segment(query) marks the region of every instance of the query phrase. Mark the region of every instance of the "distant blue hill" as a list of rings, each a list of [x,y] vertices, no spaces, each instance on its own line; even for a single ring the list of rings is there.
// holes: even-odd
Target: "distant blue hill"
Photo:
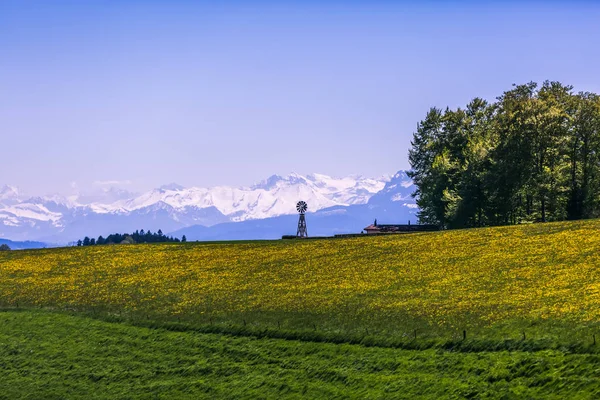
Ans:
[[[34,241],[13,241],[6,239],[0,239],[0,245],[5,244],[9,246],[13,250],[33,249],[37,248],[41,248],[52,247],[46,243]]]

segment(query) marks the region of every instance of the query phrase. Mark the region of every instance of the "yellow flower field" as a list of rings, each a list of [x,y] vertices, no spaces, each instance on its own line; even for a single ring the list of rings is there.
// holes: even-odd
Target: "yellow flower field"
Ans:
[[[177,318],[186,320],[281,323],[292,325],[314,321],[330,327],[376,326],[382,329],[412,328],[420,326],[459,329],[486,328],[512,320],[551,321],[578,326],[590,326],[600,319],[600,220],[345,239],[212,244],[199,243],[103,246],[0,252],[0,305],[6,307],[43,307],[145,315],[149,318]]]

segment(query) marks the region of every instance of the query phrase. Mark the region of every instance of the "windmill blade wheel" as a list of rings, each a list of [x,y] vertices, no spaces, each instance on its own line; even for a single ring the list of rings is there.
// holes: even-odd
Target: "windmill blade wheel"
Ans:
[[[307,203],[303,201],[299,201],[296,206],[297,211],[302,214],[306,212],[307,208]]]

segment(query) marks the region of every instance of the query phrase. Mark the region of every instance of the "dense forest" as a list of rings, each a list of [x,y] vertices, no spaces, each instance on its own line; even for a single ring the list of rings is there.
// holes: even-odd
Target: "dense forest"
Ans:
[[[86,237],[82,240],[77,241],[77,246],[103,245],[106,244],[122,244],[145,243],[177,242],[186,242],[187,240],[185,234],[180,241],[180,239],[164,235],[160,228],[157,232],[153,233],[149,230],[145,232],[142,228],[142,230],[137,230],[131,234],[127,233],[121,234],[117,233],[109,235],[105,238],[99,235],[98,239]]]
[[[433,107],[418,125],[413,137],[409,158],[412,169],[409,174],[417,187],[415,194],[420,211],[419,218],[422,223],[437,224],[445,228],[454,228],[591,218],[600,216],[600,95],[586,92],[574,92],[573,87],[557,82],[545,82],[540,87],[535,83],[514,86],[492,102],[475,97],[465,108],[441,110]]]

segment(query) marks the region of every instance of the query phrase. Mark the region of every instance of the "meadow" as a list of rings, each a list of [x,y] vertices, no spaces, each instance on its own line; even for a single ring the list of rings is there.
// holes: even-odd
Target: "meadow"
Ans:
[[[455,339],[468,338],[491,339],[547,339],[585,344],[592,341],[600,319],[600,220],[435,232],[415,234],[312,241],[275,241],[235,243],[203,243],[103,246],[17,251],[0,254],[0,306],[7,308],[41,308],[76,311],[126,318],[189,324],[195,326],[213,326],[327,333],[337,337],[377,336],[381,339]]]
[[[106,397],[138,397],[127,393],[140,389],[139,396],[242,397],[246,393],[267,397],[279,396],[400,398],[425,393],[436,399],[442,392],[452,397],[564,397],[594,398],[600,393],[597,378],[600,302],[600,220],[583,221],[343,239],[99,246],[0,252],[0,367],[11,390],[26,394],[45,389],[59,397],[78,397],[91,387]],[[179,367],[175,360],[184,358],[191,364]],[[162,370],[161,358],[175,363]],[[208,347],[219,349],[204,354],[198,350]]]
[[[600,356],[593,354],[567,354],[558,350],[539,351],[455,352],[434,350],[406,350],[363,346],[211,334],[148,328],[122,323],[112,323],[83,316],[35,310],[0,311],[0,399],[209,399],[354,398],[361,399],[518,398],[591,399],[600,396],[597,368]]]

